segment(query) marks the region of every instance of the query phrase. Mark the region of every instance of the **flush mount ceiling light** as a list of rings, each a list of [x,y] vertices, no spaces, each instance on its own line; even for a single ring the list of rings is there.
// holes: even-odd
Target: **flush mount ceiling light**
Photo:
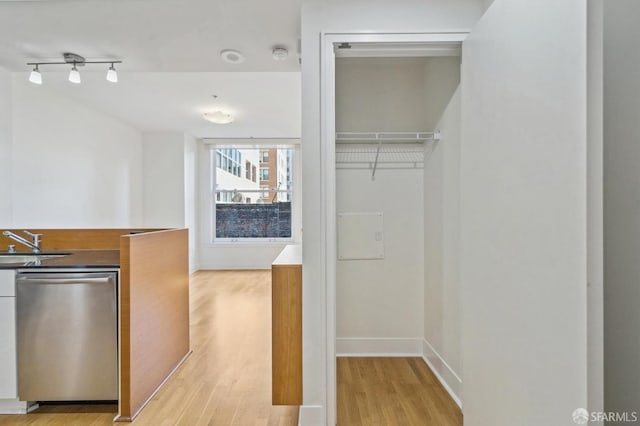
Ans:
[[[285,60],[288,56],[288,51],[285,47],[277,46],[272,49],[272,58],[277,61],[281,61]]]
[[[110,82],[117,82],[118,80],[117,73],[113,64],[119,64],[123,62],[119,60],[101,61],[88,61],[82,56],[72,53],[64,53],[63,56],[64,62],[30,62],[26,64],[35,66],[29,77],[29,81],[38,85],[42,84],[42,76],[39,69],[39,66],[44,65],[71,65],[72,67],[68,77],[70,82],[78,84],[81,82],[81,79],[79,71],[77,67],[85,66],[87,64],[111,64],[106,75],[106,79]]]
[[[233,122],[234,118],[231,114],[218,110],[204,113],[203,116],[206,120],[216,124],[228,124]]]
[[[223,60],[229,63],[236,64],[238,64],[244,62],[245,58],[245,57],[240,51],[231,49],[225,49],[220,52],[220,55]]]

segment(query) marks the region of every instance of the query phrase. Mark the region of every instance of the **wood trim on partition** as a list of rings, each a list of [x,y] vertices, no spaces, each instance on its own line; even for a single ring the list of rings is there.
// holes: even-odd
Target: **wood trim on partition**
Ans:
[[[120,237],[134,232],[144,232],[157,231],[161,229],[139,228],[122,228],[120,229],[29,229],[31,233],[41,234],[41,251],[73,250],[116,250],[120,249]],[[5,251],[7,246],[10,244],[16,245],[17,251],[28,251],[28,248],[21,245],[8,238],[0,233],[0,251]],[[11,229],[10,231],[30,239],[24,234],[22,229]]]
[[[178,229],[122,236],[120,240],[121,271],[120,276],[120,334],[121,338],[120,381],[120,403],[118,420],[133,420],[140,410],[168,377],[189,353],[189,286],[188,263],[188,230]]]
[[[273,264],[272,269],[272,405],[302,405],[302,265],[277,265]]]
[[[131,339],[130,332],[130,279],[131,275],[130,258],[130,240],[122,238],[120,245],[120,254],[119,319],[118,323],[120,344],[119,352],[120,356],[119,373],[119,411],[118,416],[113,420],[129,422],[133,420],[132,415],[130,391],[131,393],[131,364],[130,343]]]

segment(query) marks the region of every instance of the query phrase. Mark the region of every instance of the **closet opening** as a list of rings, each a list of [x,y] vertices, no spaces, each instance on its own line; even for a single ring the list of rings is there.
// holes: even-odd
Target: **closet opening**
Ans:
[[[339,43],[335,44],[335,132],[333,140],[335,223],[335,333],[337,425],[372,423],[422,425],[434,420],[441,425],[462,425],[462,414],[460,409],[461,379],[457,252],[460,138],[460,41],[436,41],[429,43]]]

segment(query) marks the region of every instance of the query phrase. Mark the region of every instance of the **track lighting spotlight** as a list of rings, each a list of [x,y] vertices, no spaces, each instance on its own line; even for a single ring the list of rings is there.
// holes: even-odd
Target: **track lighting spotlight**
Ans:
[[[114,83],[117,83],[118,81],[118,77],[117,72],[114,67],[113,63],[112,63],[108,70],[106,77],[107,81]]]
[[[70,82],[77,84],[81,83],[81,79],[80,74],[76,67],[76,66],[75,62],[69,74],[68,78]]]
[[[29,81],[35,84],[40,85],[42,84],[42,76],[40,72],[37,64],[36,63],[35,67],[30,74],[29,79]]]
[[[88,61],[82,56],[72,53],[64,53],[63,56],[64,62],[30,62],[26,64],[35,66],[29,76],[29,81],[38,85],[42,84],[42,76],[39,69],[39,65],[73,65],[68,77],[70,82],[77,84],[81,83],[81,77],[77,67],[80,66],[84,66],[87,64],[111,64],[107,72],[106,79],[110,82],[116,83],[118,80],[117,72],[114,65],[122,63],[120,60],[114,61]]]

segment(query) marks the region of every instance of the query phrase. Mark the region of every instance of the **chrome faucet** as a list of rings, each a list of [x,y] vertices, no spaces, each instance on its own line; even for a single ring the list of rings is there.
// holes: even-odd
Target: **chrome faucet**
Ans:
[[[32,242],[21,236],[14,233],[10,231],[3,231],[3,235],[9,238],[30,248],[33,253],[40,253],[40,240],[41,234],[35,234],[25,230],[23,232],[32,238]]]

